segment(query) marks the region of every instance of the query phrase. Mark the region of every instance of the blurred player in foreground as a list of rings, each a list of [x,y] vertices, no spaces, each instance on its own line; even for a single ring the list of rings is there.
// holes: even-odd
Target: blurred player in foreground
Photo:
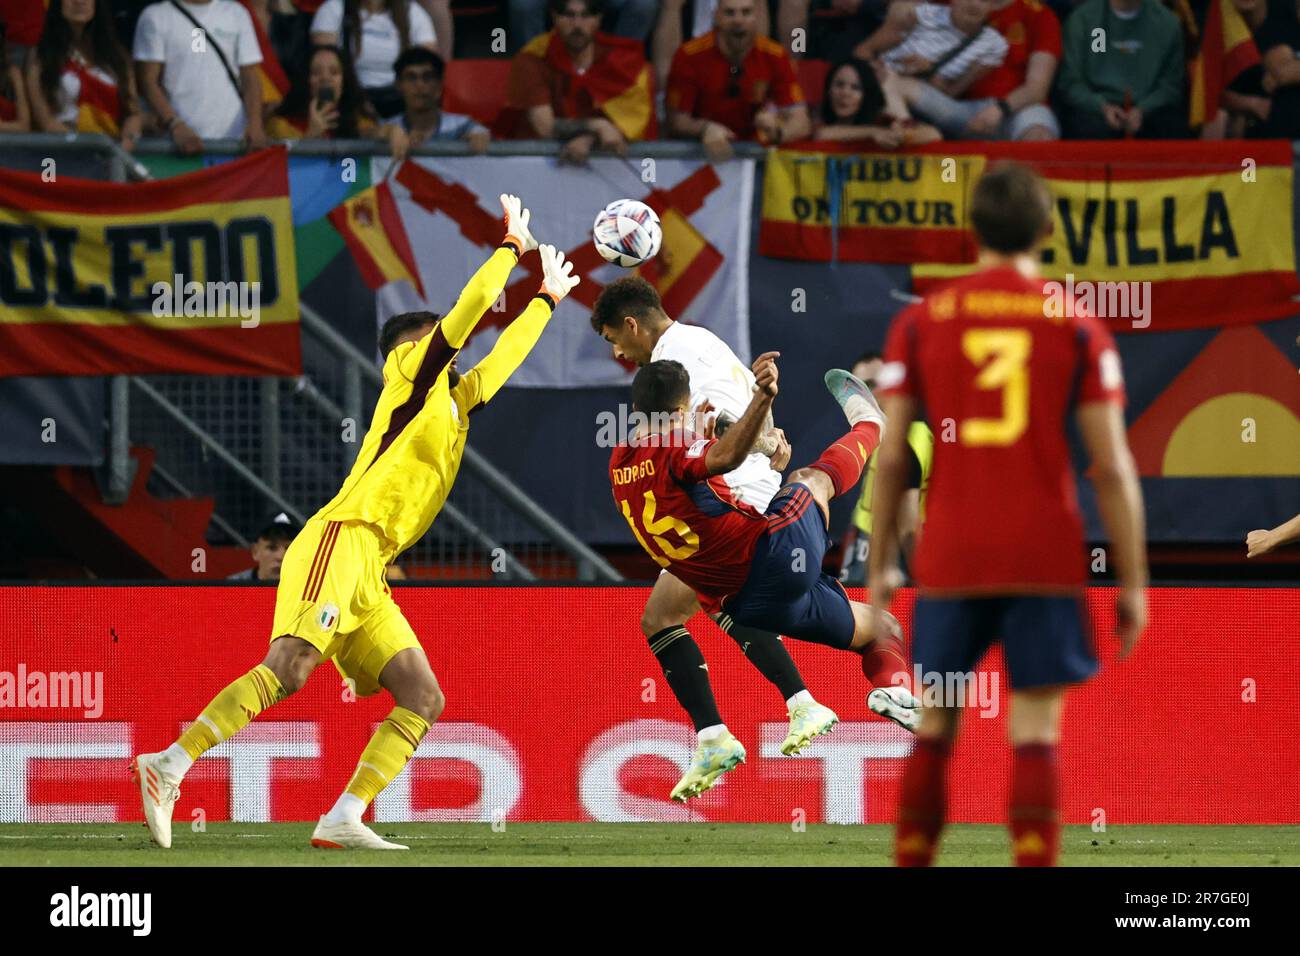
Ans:
[[[753,367],[757,389],[743,416],[718,439],[701,437],[684,428],[690,400],[690,380],[683,365],[667,359],[642,366],[633,383],[633,407],[648,418],[611,454],[610,475],[614,499],[642,548],[700,596],[708,613],[722,612],[750,627],[773,627],[787,636],[860,653],[863,672],[875,687],[868,699],[872,710],[909,728],[915,721],[915,700],[907,689],[910,675],[900,639],[889,632],[873,640],[867,606],[851,601],[838,581],[821,570],[828,543],[828,500],[853,489],[883,430],[884,418],[869,390],[845,371],[832,370],[825,379],[853,427],[809,466],[795,470],[763,513],[737,499],[724,478],[745,460],[765,426],[777,391],[776,352],[760,355]],[[705,762],[719,774],[744,759],[744,748],[728,731],[703,746]]]
[[[922,407],[931,422],[954,420],[957,441],[937,443],[926,514],[913,569],[919,590],[913,618],[913,660],[923,704],[918,738],[904,770],[895,848],[898,865],[930,865],[946,818],[946,768],[963,700],[930,701],[928,691],[971,673],[989,645],[1001,641],[1011,690],[1009,730],[1013,753],[1009,822],[1017,865],[1053,865],[1060,838],[1057,750],[1065,690],[1093,675],[1098,666],[1084,595],[1085,551],[1066,430],[1067,413],[1073,412],[1091,463],[1090,471],[1119,584],[1117,627],[1123,657],[1131,651],[1145,626],[1147,573],[1142,497],[1125,435],[1122,372],[1112,336],[1100,321],[1069,308],[1053,309],[1038,273],[1039,249],[1051,230],[1051,198],[1043,181],[1025,166],[1006,164],[983,175],[973,191],[972,222],[981,249],[979,270],[906,309],[891,326],[879,379],[890,429],[880,453],[874,500],[875,543],[870,556],[870,591],[876,610],[889,607],[895,585],[896,524],[907,471],[906,434]]]
[[[132,763],[151,835],[162,848],[171,846],[171,821],[181,779],[196,759],[300,687],[320,662],[329,658],[361,697],[387,689],[396,704],[369,742],[344,793],[315,829],[311,845],[328,848],[407,849],[381,839],[360,821],[368,804],[402,771],[445,703],[423,650],[384,581],[385,566],[426,533],[447,498],[461,463],[471,413],[491,399],[532,349],[558,304],[579,281],[562,255],[549,245],[540,247],[544,283],[523,312],[501,334],[489,355],[462,377],[454,359],[524,253],[539,246],[529,231],[529,215],[516,197],[502,195],[506,229],[504,241],[466,286],[453,309],[440,321],[428,311],[390,317],[380,333],[380,348],[385,357],[384,385],[355,463],[337,496],[313,516],[286,553],[279,583],[270,648],[263,662],[222,690],[176,742],[162,752],[138,755]]]
[[[934,437],[926,423],[918,420],[913,422],[908,430],[908,473],[896,528],[902,557],[910,569],[915,540],[923,518],[924,503],[933,455]],[[847,586],[866,586],[866,568],[873,529],[871,504],[879,455],[879,448],[870,458],[845,538],[839,580]],[[855,363],[851,372],[874,392],[877,386],[877,376],[883,364],[883,357],[875,352],[866,352]]]
[[[672,360],[681,364],[688,373],[691,409],[716,411],[714,428],[719,436],[744,413],[752,397],[755,377],[724,341],[707,329],[678,322],[667,315],[655,287],[639,276],[627,276],[607,285],[596,301],[591,318],[592,327],[612,346],[614,358],[644,366],[653,361]],[[709,789],[722,772],[707,758],[716,740],[729,732],[718,709],[703,656],[686,625],[702,607],[694,591],[668,570],[669,560],[652,552],[651,556],[662,568],[641,617],[641,628],[676,698],[693,721],[699,745],[691,764],[670,795],[684,801]],[[741,624],[719,610],[710,615],[740,646],[747,659],[778,690],[785,701],[790,725],[780,751],[790,756],[799,752],[814,738],[831,730],[839,717],[813,698],[778,634]],[[769,418],[753,450],[721,480],[736,499],[762,513],[781,486],[780,470],[788,465],[790,446]],[[703,432],[706,423],[688,419],[685,426]],[[737,743],[741,761],[745,750]]]

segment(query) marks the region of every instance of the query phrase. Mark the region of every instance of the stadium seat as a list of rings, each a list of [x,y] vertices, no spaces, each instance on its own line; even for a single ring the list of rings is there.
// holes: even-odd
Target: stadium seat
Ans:
[[[810,109],[819,106],[826,77],[830,64],[827,60],[805,58],[796,62],[797,70],[797,77]]]
[[[444,84],[443,109],[448,112],[467,114],[489,127],[495,122],[504,105],[511,61],[505,58],[453,60],[447,67]]]

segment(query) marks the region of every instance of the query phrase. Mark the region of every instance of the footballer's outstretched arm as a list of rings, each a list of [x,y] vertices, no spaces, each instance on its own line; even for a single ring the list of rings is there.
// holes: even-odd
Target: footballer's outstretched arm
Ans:
[[[775,362],[780,352],[767,352],[758,357],[753,366],[757,384],[756,390],[747,409],[739,421],[727,428],[725,433],[717,442],[710,446],[705,458],[705,465],[711,475],[724,474],[737,468],[752,451],[754,444],[769,422],[772,405],[778,390],[777,382],[778,372]]]
[[[504,211],[506,235],[502,245],[476,273],[463,290],[455,305],[439,324],[441,336],[451,348],[458,349],[464,345],[473,329],[486,311],[499,296],[512,269],[521,256],[538,245],[529,229],[530,212],[522,207],[519,197],[503,194],[500,198]]]
[[[1095,490],[1101,519],[1109,540],[1120,590],[1117,629],[1121,642],[1120,657],[1126,656],[1138,640],[1146,620],[1145,589],[1149,579],[1145,546],[1145,520],[1142,495],[1133,458],[1126,440],[1122,408],[1116,403],[1105,401],[1080,403],[1076,415],[1082,439],[1090,459],[1088,476]]]
[[[544,245],[540,247],[543,268],[543,283],[524,311],[504,329],[489,354],[463,377],[455,392],[463,398],[467,410],[472,410],[488,402],[522,363],[538,341],[559,302],[580,282],[580,278],[572,274],[573,266],[554,246]]]
[[[1259,529],[1250,532],[1247,537],[1248,558],[1253,558],[1270,552],[1278,547],[1300,538],[1300,514],[1270,530]]]
[[[499,197],[503,207],[506,234],[502,244],[471,278],[452,309],[434,328],[399,359],[398,371],[422,393],[432,386],[447,367],[458,350],[464,345],[473,329],[500,294],[511,271],[524,252],[538,246],[529,229],[530,214],[517,197],[504,194]]]

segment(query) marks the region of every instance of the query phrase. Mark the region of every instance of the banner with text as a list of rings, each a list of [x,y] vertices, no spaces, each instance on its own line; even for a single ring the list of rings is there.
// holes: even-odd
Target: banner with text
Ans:
[[[1256,322],[1296,314],[1300,283],[1297,279],[1292,216],[1293,171],[1291,143],[1282,141],[1192,142],[1071,142],[1067,151],[1052,143],[941,143],[903,154],[852,154],[834,149],[776,151],[766,163],[759,254],[783,258],[913,264],[914,290],[920,294],[971,269],[977,252],[969,216],[974,184],[989,163],[1007,159],[1026,162],[1046,177],[1053,196],[1053,232],[1042,254],[1044,276],[1074,288],[1112,297],[1140,294],[1133,284],[1149,283],[1149,298],[1136,322],[1132,307],[1107,311],[1108,299],[1092,310],[1118,331],[1148,328],[1167,330]]]
[[[0,375],[93,375],[150,373],[234,375],[288,375],[300,373],[298,293],[286,150],[275,148],[174,178],[145,183],[121,184],[0,170]]]
[[[423,642],[448,706],[401,775],[379,796],[370,814],[380,821],[657,821],[889,823],[895,818],[901,769],[914,738],[867,710],[859,660],[851,654],[796,641],[786,642],[813,694],[839,714],[842,723],[796,758],[779,753],[787,728],[785,703],[716,627],[699,617],[694,626],[724,718],[750,756],[707,794],[683,807],[667,797],[694,750],[694,734],[638,628],[647,587],[398,587],[394,596]],[[1293,625],[1300,613],[1300,591],[1293,589],[1189,589],[1152,590],[1150,627],[1131,659],[1114,660],[1114,590],[1094,589],[1089,596],[1103,657],[1102,674],[1069,695],[1060,752],[1063,821],[1069,824],[1287,824],[1300,820],[1300,714],[1294,706]],[[165,748],[221,688],[264,656],[274,605],[273,587],[0,587],[0,609],[11,630],[0,650],[0,823],[139,821],[139,795],[124,771],[132,754]],[[314,820],[343,790],[371,733],[393,706],[386,695],[356,699],[327,664],[301,689],[205,756],[186,777],[176,814],[178,841],[202,839],[190,822]],[[999,823],[1006,812],[1010,765],[1007,732],[1008,691],[994,651],[960,691],[967,706],[951,769],[949,807],[956,821]],[[903,592],[894,608],[910,632],[911,593]],[[565,640],[553,641],[555,620],[565,620]],[[1247,639],[1224,640],[1224,622]]]

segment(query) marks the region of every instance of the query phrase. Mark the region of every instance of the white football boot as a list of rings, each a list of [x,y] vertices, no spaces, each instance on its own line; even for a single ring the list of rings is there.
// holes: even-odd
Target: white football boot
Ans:
[[[174,807],[180,795],[179,784],[181,779],[165,773],[160,766],[162,753],[136,755],[130,766],[130,776],[139,785],[145,819],[153,841],[162,848],[170,848],[172,843],[172,820]]]
[[[352,821],[341,823],[327,823],[326,818],[322,815],[311,837],[311,846],[319,848],[340,849],[408,850],[408,846],[392,843],[384,840],[359,821]]]
[[[905,688],[898,686],[877,687],[867,695],[867,705],[872,712],[893,721],[911,732],[915,732],[920,723],[920,701]]]

